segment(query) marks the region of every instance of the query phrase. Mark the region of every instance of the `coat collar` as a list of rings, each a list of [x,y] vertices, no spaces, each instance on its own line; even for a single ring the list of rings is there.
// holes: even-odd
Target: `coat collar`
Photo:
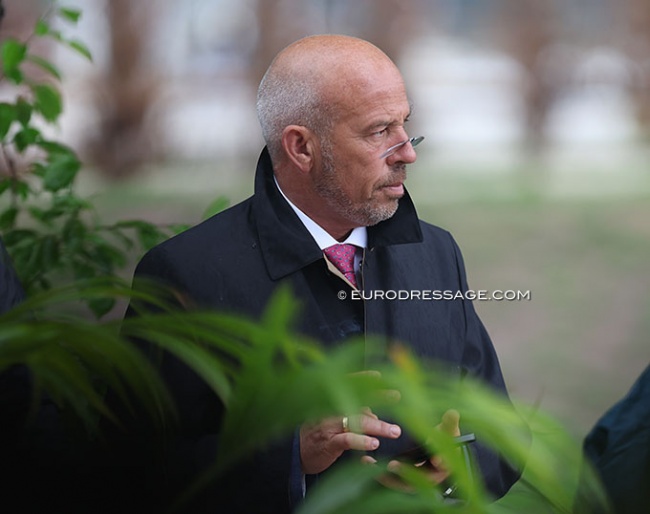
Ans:
[[[323,254],[311,235],[283,197],[274,182],[272,165],[268,150],[264,148],[258,161],[255,179],[255,193],[252,200],[253,220],[256,226],[262,253],[270,277],[274,280],[280,279],[322,258]],[[423,238],[416,210],[407,191],[400,201],[398,209],[393,217],[372,227],[368,227],[368,248],[383,246],[421,242]]]

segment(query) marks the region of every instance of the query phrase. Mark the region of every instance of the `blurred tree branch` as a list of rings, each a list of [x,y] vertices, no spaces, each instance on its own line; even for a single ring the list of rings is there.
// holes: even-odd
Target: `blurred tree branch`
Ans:
[[[644,133],[646,140],[650,140],[650,3],[646,0],[626,0],[623,4],[625,11],[626,31],[624,39],[624,47],[627,54],[634,64],[634,70],[631,83],[630,92],[634,106],[637,121]],[[620,3],[616,1],[616,5],[620,10]]]
[[[106,3],[109,24],[109,68],[99,87],[99,93],[96,100],[100,117],[99,137],[89,142],[90,151],[92,158],[101,170],[110,177],[119,178],[130,175],[141,165],[154,157],[154,147],[152,142],[155,138],[153,125],[147,123],[147,118],[158,91],[158,83],[147,63],[147,45],[150,40],[153,13],[157,12],[148,1],[135,3],[128,0],[112,0]]]
[[[508,53],[521,65],[524,72],[524,79],[521,92],[524,106],[524,138],[526,149],[533,155],[538,154],[546,144],[545,128],[549,112],[558,94],[560,82],[549,66],[549,49],[556,42],[557,36],[555,27],[558,15],[554,2],[541,2],[537,0],[506,0],[503,4],[500,20],[500,28],[505,36]]]

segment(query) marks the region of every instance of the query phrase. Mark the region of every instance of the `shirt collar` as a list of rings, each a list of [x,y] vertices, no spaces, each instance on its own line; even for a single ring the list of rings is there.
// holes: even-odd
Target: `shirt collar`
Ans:
[[[322,250],[336,244],[340,243],[327,232],[300,209],[285,195],[274,176],[275,185],[314,239],[320,248]],[[352,244],[360,248],[367,248],[367,231],[366,227],[355,227],[343,243],[346,244]]]

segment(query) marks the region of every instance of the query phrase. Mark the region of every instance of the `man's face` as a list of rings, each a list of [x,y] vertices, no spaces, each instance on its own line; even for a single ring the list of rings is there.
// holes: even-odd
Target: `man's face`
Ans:
[[[321,137],[321,164],[314,177],[314,187],[317,194],[324,200],[332,215],[347,221],[353,226],[371,226],[391,217],[397,209],[399,200],[404,194],[403,184],[406,178],[406,165],[415,161],[415,153],[410,144],[400,147],[394,154],[383,158],[379,157],[390,147],[409,138],[404,128],[410,113],[410,107],[399,72],[392,67],[379,72],[374,69],[372,78],[365,79],[363,83],[343,88],[346,92],[337,103],[339,115],[330,132]]]

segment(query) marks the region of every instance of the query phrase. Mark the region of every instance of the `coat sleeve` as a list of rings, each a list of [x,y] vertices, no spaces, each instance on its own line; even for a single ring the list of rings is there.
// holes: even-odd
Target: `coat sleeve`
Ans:
[[[647,366],[628,393],[605,413],[598,421],[586,437],[584,443],[585,455],[597,472],[616,512],[623,514],[645,513],[650,512],[650,429],[650,366]],[[578,498],[585,505],[589,505],[589,491],[585,489],[585,477],[582,477]]]
[[[471,300],[463,300],[465,322],[464,349],[461,365],[461,373],[476,378],[490,387],[496,392],[508,398],[508,394],[496,351],[488,333],[475,310]],[[520,471],[515,469],[499,457],[497,453],[478,442],[474,447],[476,460],[487,489],[496,498],[502,497],[520,477]],[[464,263],[460,249],[450,235],[456,258],[457,268],[462,291],[466,293],[469,289],[467,281]]]

